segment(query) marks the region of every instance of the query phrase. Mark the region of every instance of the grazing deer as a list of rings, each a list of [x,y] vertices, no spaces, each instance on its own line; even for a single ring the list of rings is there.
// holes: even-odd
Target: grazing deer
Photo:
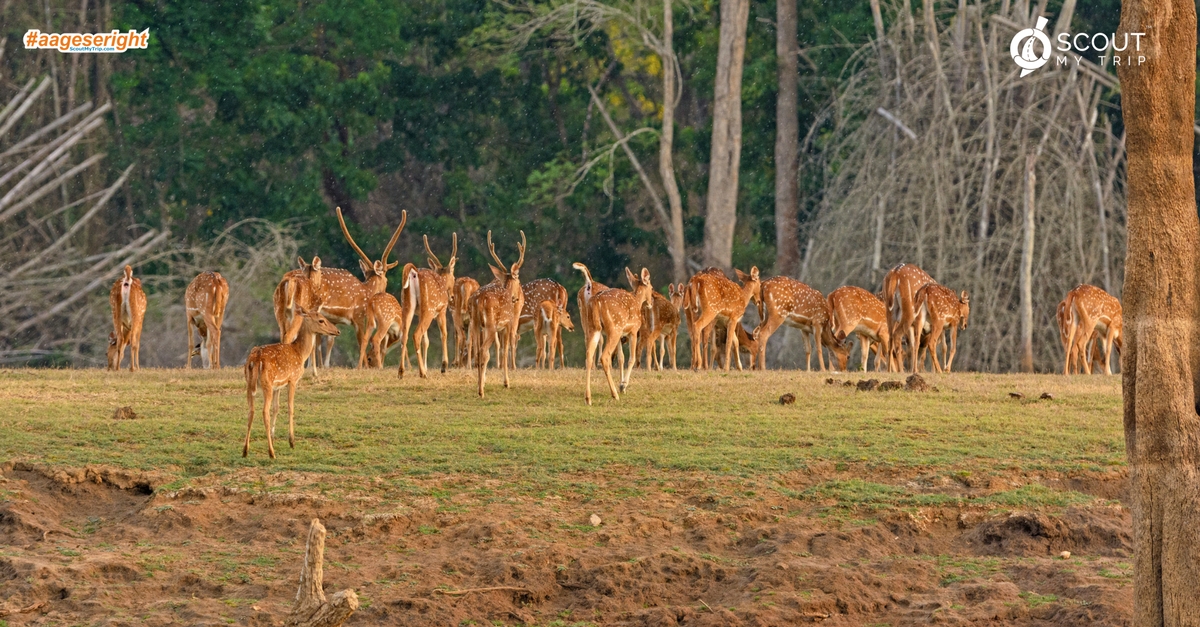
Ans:
[[[832,314],[829,303],[819,291],[799,281],[781,275],[764,281],[761,286],[760,314],[761,322],[754,332],[754,336],[758,343],[760,367],[765,368],[765,351],[770,336],[783,324],[801,330],[804,340],[807,357],[805,369],[810,371],[814,346],[820,371],[827,370],[822,346],[829,348],[836,358],[838,353],[848,351],[844,344],[832,336],[830,319]]]
[[[590,274],[581,262],[572,265],[585,273],[585,288],[588,307],[585,315],[590,318],[589,327],[592,333],[587,339],[585,362],[587,371],[585,397],[587,404],[591,406],[591,376],[596,352],[604,338],[604,352],[600,360],[613,398],[619,400],[619,393],[611,375],[612,354],[616,351],[620,370],[620,392],[624,392],[629,384],[637,348],[638,332],[642,324],[641,309],[651,307],[653,290],[648,269],[643,268],[639,276],[635,276],[628,268],[624,269],[633,292],[617,289],[608,289],[598,292],[593,291],[594,285],[590,280]],[[629,337],[630,363],[626,371],[624,354],[620,349],[622,337]],[[651,312],[651,325],[655,322]]]
[[[199,356],[204,367],[220,370],[220,344],[221,330],[229,293],[228,283],[218,272],[206,271],[196,276],[186,289],[185,300],[186,321],[188,336],[188,352],[185,368],[190,369],[193,356]],[[193,329],[198,335],[201,342],[194,344]]]
[[[1083,362],[1084,354],[1090,355],[1092,369],[1096,369],[1104,362],[1104,356],[1099,344],[1096,340],[1096,334],[1093,332],[1087,341],[1087,349],[1082,353],[1076,352],[1074,361],[1065,364],[1065,374],[1078,374],[1084,372],[1085,368]],[[1067,299],[1060,302],[1056,310],[1056,318],[1065,356],[1071,354],[1069,343],[1070,325],[1071,321],[1069,311],[1071,295],[1069,292]]]
[[[350,272],[340,269],[322,268],[322,286],[318,293],[321,313],[332,323],[340,325],[351,325],[355,330],[359,352],[358,367],[362,368],[367,366],[367,346],[371,329],[367,316],[367,304],[372,296],[386,291],[387,283],[386,272],[396,266],[398,262],[389,263],[387,259],[406,223],[406,211],[402,211],[402,219],[382,254],[380,259],[373,261],[366,255],[349,234],[340,207],[335,211],[344,236],[360,257],[359,264],[366,280],[360,281]],[[326,352],[324,365],[328,368],[330,355]]]
[[[301,308],[307,311],[318,311],[320,306],[319,294],[323,291],[321,257],[314,256],[310,264],[302,258],[298,258],[299,268],[285,273],[273,294],[274,313],[280,329],[281,342],[290,342],[292,338],[288,337],[288,329],[291,328],[296,309]],[[314,353],[306,358],[310,360],[313,376],[315,377],[320,351],[319,341],[314,347]],[[327,355],[332,346],[332,339],[328,338],[330,343],[325,347]]]
[[[519,270],[523,264],[526,248],[525,234],[521,230],[521,242],[518,247],[519,259],[508,269],[495,252],[490,230],[487,237],[489,251],[497,265],[490,265],[495,281],[477,290],[470,301],[471,323],[469,334],[475,346],[473,347],[478,375],[478,394],[483,399],[487,366],[490,359],[490,346],[496,342],[499,360],[504,372],[504,387],[509,388],[509,363],[507,351],[515,349],[517,328],[524,300],[519,278]],[[505,333],[505,341],[501,341],[500,331]]]
[[[722,320],[727,326],[740,325],[741,320],[750,301],[761,302],[761,284],[758,267],[752,267],[751,272],[747,274],[735,269],[735,273],[742,285],[738,285],[720,273],[705,272],[693,275],[689,283],[692,289],[693,307],[698,311],[693,325],[698,334],[691,338],[693,355],[698,355],[702,337],[711,326]],[[731,358],[736,360],[738,371],[742,370],[740,356],[736,349],[738,342],[737,333],[727,334],[725,345],[724,370],[728,371]]]
[[[668,284],[669,299],[656,291],[653,295],[653,317],[649,316],[651,308],[642,309],[642,327],[639,333],[639,343],[644,353],[643,361],[647,369],[657,368],[659,372],[663,370],[665,354],[670,353],[672,368],[676,370],[675,342],[680,321],[680,310],[683,300],[682,290],[677,294],[675,284]]]
[[[110,303],[112,311],[114,329],[111,335],[107,353],[108,369],[119,371],[126,345],[130,347],[130,371],[140,370],[140,340],[147,303],[140,279],[133,277],[131,265],[125,265],[122,277],[115,282],[110,291]]]
[[[1067,297],[1069,321],[1067,367],[1063,372],[1068,375],[1070,362],[1077,358],[1083,362],[1084,372],[1089,374],[1093,371],[1089,360],[1084,359],[1087,344],[1093,335],[1103,344],[1105,374],[1111,374],[1111,353],[1114,346],[1120,351],[1123,337],[1123,316],[1120,301],[1097,286],[1085,285],[1078,286],[1069,292]]]
[[[454,281],[453,296],[451,306],[451,312],[455,329],[455,347],[456,357],[454,363],[455,367],[471,367],[472,357],[470,350],[471,343],[468,336],[469,322],[468,304],[474,294],[480,288],[479,284],[475,279],[468,277],[459,277]]]
[[[881,299],[867,290],[853,286],[843,286],[830,293],[827,299],[832,313],[830,324],[833,338],[843,343],[850,334],[858,335],[862,358],[862,370],[867,372],[868,360],[872,347],[876,354],[876,371],[882,371],[890,367],[888,360],[890,353],[890,335],[887,320],[886,308]],[[839,359],[839,369],[845,371],[847,365],[845,360]],[[846,358],[850,355],[847,349]]]
[[[519,345],[520,336],[526,331],[531,329],[535,330],[535,339],[540,355],[542,349],[543,323],[550,323],[550,320],[544,320],[542,314],[542,304],[548,302],[553,303],[555,312],[559,309],[559,304],[565,310],[566,303],[568,296],[565,288],[553,280],[546,278],[541,278],[522,284],[523,302],[523,308],[520,314],[516,337]],[[516,369],[516,352],[515,346],[510,355],[511,366]],[[536,360],[539,366],[541,361],[540,357]]]
[[[406,315],[406,311],[391,293],[383,292],[371,297],[368,302],[367,313],[369,326],[375,330],[370,342],[371,351],[368,360],[368,365],[377,368],[383,368],[386,353],[398,343],[403,342],[403,331]],[[412,263],[404,267],[405,284],[410,274],[416,274]],[[400,369],[404,367],[402,362]]]
[[[950,372],[956,351],[957,334],[959,329],[966,330],[969,316],[969,296],[965,290],[961,295],[946,287],[933,283],[924,286],[916,293],[915,304],[917,308],[917,329],[923,336],[919,346],[920,350],[928,350],[935,370],[940,373],[943,369],[938,360],[937,346],[944,341],[944,334],[948,329],[950,336],[948,347],[943,344],[943,356],[945,364],[945,372]],[[919,371],[924,359],[918,355],[913,372]]]
[[[915,295],[920,288],[931,283],[936,283],[932,277],[913,264],[902,263],[891,269],[884,277],[883,288],[884,302],[888,317],[889,334],[891,339],[891,354],[888,361],[892,371],[899,371],[903,362],[903,352],[902,341],[907,339],[909,349],[913,351],[913,368],[915,373],[918,348],[919,331],[916,327],[916,318]]]
[[[419,377],[427,378],[427,357],[429,345],[429,328],[435,319],[438,323],[442,346],[442,373],[446,372],[449,362],[446,314],[452,300],[455,283],[454,273],[457,255],[457,233],[452,235],[452,252],[445,266],[430,249],[427,236],[422,236],[429,268],[405,268],[402,294],[406,316],[401,340],[404,344],[400,364],[399,376],[403,377],[408,362],[407,339],[413,316],[418,316],[417,326],[413,335],[413,342],[417,357]]]
[[[749,369],[765,369],[762,364],[758,363],[759,353],[759,344],[754,338],[752,330],[748,332],[744,326],[739,323],[736,328],[739,353],[746,353]],[[721,345],[725,342],[728,331],[726,326],[713,325],[711,334],[714,345]],[[724,363],[720,354],[715,355],[718,366],[723,366]]]
[[[254,347],[250,352],[244,367],[249,415],[242,457],[248,457],[251,430],[254,419],[254,398],[256,390],[262,390],[264,399],[262,415],[267,437],[269,455],[273,460],[276,456],[273,446],[273,430],[279,409],[277,405],[272,419],[270,410],[275,392],[286,385],[288,389],[289,427],[289,445],[294,449],[294,402],[296,386],[303,373],[305,357],[312,353],[316,335],[338,336],[340,331],[320,313],[298,309],[287,334],[296,338],[290,342]]]

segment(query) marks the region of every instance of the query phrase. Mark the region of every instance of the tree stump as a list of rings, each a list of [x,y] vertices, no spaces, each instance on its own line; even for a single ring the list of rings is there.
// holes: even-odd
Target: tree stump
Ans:
[[[308,534],[305,557],[295,604],[284,624],[288,627],[340,627],[360,605],[354,590],[348,589],[335,593],[327,600],[323,592],[323,557],[326,529],[317,519],[313,519]]]

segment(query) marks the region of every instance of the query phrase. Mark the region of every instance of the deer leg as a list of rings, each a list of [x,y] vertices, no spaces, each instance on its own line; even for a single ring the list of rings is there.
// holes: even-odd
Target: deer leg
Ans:
[[[1114,326],[1110,323],[1107,330],[1103,343],[1105,356],[1105,375],[1111,375],[1111,355],[1113,340],[1115,333]]]
[[[607,336],[604,349],[604,354],[602,357],[602,366],[605,372],[611,395],[615,399],[619,399],[618,388],[614,383],[611,375],[613,355],[613,351],[616,351],[620,359],[620,366],[623,371],[624,363],[624,354],[620,346],[620,331],[612,331]]]
[[[212,346],[210,349],[210,365],[212,369],[220,371],[220,360],[221,325],[218,324],[214,326],[210,326],[209,333],[210,342]]]
[[[249,407],[249,417],[244,441],[243,454],[244,459],[248,455],[252,425],[255,417],[254,397],[255,389],[255,383],[252,363],[247,365],[247,400]]]
[[[441,373],[444,374],[447,372],[449,365],[448,340],[447,333],[447,321],[444,309],[437,319],[442,347],[442,364]]]
[[[956,346],[958,326],[956,325],[950,327],[950,336],[949,355],[946,364],[946,372],[951,372],[953,360],[956,354]]]
[[[432,323],[432,318],[423,315],[418,321],[417,327],[413,337],[413,342],[416,353],[417,363],[420,378],[427,378],[427,355],[429,343],[428,335],[429,327]]]
[[[705,345],[708,338],[706,333],[711,325],[713,325],[716,318],[716,312],[702,311],[701,315],[694,321],[695,337],[691,338],[693,349],[693,371],[701,368],[708,369],[708,354],[705,350]]]
[[[327,369],[331,367],[332,348],[334,343],[334,338],[331,336],[325,336],[322,341],[324,353],[322,367]]]
[[[274,422],[269,416],[269,412],[273,398],[273,388],[271,382],[266,382],[266,384],[261,386],[264,394],[263,419],[266,430],[266,434],[268,446],[269,457],[274,460],[276,456],[273,446],[273,440],[272,433]]]
[[[289,419],[289,432],[288,434],[289,446],[294,449],[294,400],[296,388],[296,381],[294,380],[288,382],[288,397]]]
[[[131,370],[137,372],[140,368],[140,337],[142,329],[142,323],[139,321],[135,321],[132,327],[130,345],[131,343]]]
[[[601,338],[601,333],[597,330],[592,332],[587,344],[585,364],[586,376],[585,401],[590,407],[591,403],[591,376],[595,361],[596,354]]]
[[[636,332],[629,335],[630,349],[631,360],[627,371],[622,367],[620,387],[620,391],[624,393],[628,386],[631,379],[632,372],[635,367],[632,357],[637,354],[638,344]],[[619,362],[624,360],[620,358],[623,354],[618,347]]]
[[[185,365],[185,369],[191,370],[192,355],[194,349],[193,340],[193,323],[190,314],[187,314],[185,309],[187,332],[187,355]]]
[[[384,367],[384,350],[383,346],[390,324],[386,324],[381,320],[376,320],[375,332],[372,337],[370,343],[372,359],[375,367],[381,369]]]
[[[487,366],[490,359],[490,345],[495,332],[489,334],[487,329],[480,329],[477,340],[479,344],[476,350],[475,358],[478,375],[478,393],[481,399],[484,397],[484,390]]]

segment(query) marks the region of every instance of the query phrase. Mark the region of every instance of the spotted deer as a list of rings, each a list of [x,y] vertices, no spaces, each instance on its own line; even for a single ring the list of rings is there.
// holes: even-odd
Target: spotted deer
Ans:
[[[580,312],[581,324],[580,324],[585,341],[591,337],[591,320],[586,314],[591,296],[610,288],[607,285],[594,281],[588,268],[582,262],[576,262],[573,267],[583,273],[585,278],[585,284],[577,292],[577,306]],[[603,345],[597,352],[597,360],[603,349]]]
[[[147,303],[140,279],[133,277],[133,268],[127,264],[123,271],[123,276],[115,282],[110,290],[110,302],[112,313],[114,330],[111,334],[107,354],[108,369],[113,370],[120,370],[120,365],[123,360],[126,345],[130,348],[130,371],[140,370],[140,340]]]
[[[827,370],[822,347],[828,348],[835,359],[840,362],[839,354],[848,351],[844,344],[832,336],[830,320],[832,315],[829,303],[819,291],[799,281],[781,275],[764,281],[761,286],[760,315],[761,322],[754,332],[754,336],[758,343],[760,367],[765,368],[765,351],[769,338],[783,324],[800,330],[803,334],[807,356],[805,369],[811,371],[812,357],[815,348],[820,371]]]
[[[669,298],[655,291],[652,300],[653,316],[650,307],[642,309],[642,326],[639,332],[638,344],[642,349],[643,356],[635,361],[635,367],[639,361],[648,369],[663,370],[665,355],[670,351],[672,368],[676,368],[675,344],[680,318],[679,308],[682,303],[682,292],[677,297],[675,284],[668,284]]]
[[[746,353],[749,368],[753,370],[757,367],[761,369],[764,367],[758,362],[759,354],[759,346],[753,335],[752,331],[748,332],[744,326],[739,323],[736,328],[739,352]],[[726,341],[727,327],[714,324],[712,336],[714,345],[721,345]],[[722,356],[718,353],[715,358],[719,366],[723,366]]]
[[[403,342],[403,329],[406,313],[397,298],[388,292],[382,292],[371,297],[368,302],[367,315],[369,326],[375,330],[370,341],[370,352],[367,365],[382,369],[387,352],[396,345]],[[406,264],[403,275],[407,277],[412,269],[413,264]]]
[[[903,263],[894,267],[885,275],[883,283],[883,298],[888,317],[889,334],[891,339],[889,364],[892,371],[901,371],[904,358],[902,343],[906,340],[909,348],[913,353],[912,359],[915,367],[919,333],[916,327],[916,313],[915,300],[916,292],[925,285],[936,282],[932,277],[914,264]]]
[[[251,430],[255,415],[255,392],[261,390],[264,398],[262,413],[270,459],[276,457],[273,445],[273,432],[279,409],[277,403],[273,419],[270,411],[275,392],[286,385],[288,389],[289,427],[289,445],[294,449],[294,403],[296,386],[304,371],[304,359],[312,352],[316,335],[335,336],[340,335],[338,329],[320,313],[307,311],[301,308],[297,310],[287,333],[295,338],[290,342],[255,347],[251,350],[244,366],[249,414],[243,450],[243,458],[248,456]]]
[[[958,330],[967,328],[970,309],[968,292],[964,291],[957,295],[955,291],[935,283],[924,285],[917,293],[914,302],[917,308],[917,329],[921,338],[918,352],[928,350],[936,372],[943,372],[943,368],[939,363],[937,348],[939,344],[943,345],[944,372],[950,372],[956,352]],[[919,354],[913,367],[916,373],[923,365],[923,358]],[[948,330],[950,337],[948,344],[944,344],[944,334]]]
[[[281,341],[286,342],[291,341],[287,331],[291,328],[296,309],[301,308],[307,311],[318,311],[320,306],[319,294],[323,290],[321,258],[315,255],[310,263],[298,257],[299,268],[286,272],[273,293],[273,301],[275,317],[280,330]],[[314,353],[306,357],[311,365],[313,377],[316,376],[317,363],[320,357],[320,341],[314,347]],[[332,339],[326,347],[326,354],[332,346]]]
[[[699,312],[694,321],[694,328],[698,335],[692,337],[692,347],[693,355],[699,354],[702,335],[713,325],[722,322],[728,327],[739,324],[750,301],[761,302],[761,284],[758,267],[752,267],[749,275],[735,269],[740,286],[719,273],[702,273],[694,275],[690,281],[694,302],[693,307]],[[737,333],[727,334],[725,345],[724,370],[728,372],[730,359],[735,359],[739,371],[742,370],[740,356],[737,351]]]
[[[524,300],[519,278],[519,271],[523,263],[526,250],[526,238],[521,230],[521,242],[518,247],[519,259],[508,268],[497,255],[489,230],[487,238],[489,250],[496,265],[490,265],[495,281],[477,290],[470,301],[471,325],[468,335],[472,338],[478,377],[478,395],[484,397],[486,371],[490,356],[490,348],[493,343],[497,344],[498,360],[504,371],[504,388],[510,387],[508,351],[515,349],[517,327]],[[504,342],[500,337],[504,332]]]
[[[1083,361],[1084,373],[1091,374],[1092,370],[1090,360],[1081,357],[1086,354],[1087,345],[1092,335],[1103,346],[1105,375],[1111,374],[1111,356],[1113,347],[1121,350],[1123,330],[1123,316],[1120,301],[1098,287],[1084,284],[1078,286],[1069,292],[1067,297],[1069,318],[1067,367],[1063,372],[1069,375],[1069,365],[1074,358]]]
[[[643,268],[637,277],[626,267],[625,272],[633,292],[620,289],[608,289],[596,292],[590,279],[585,282],[587,313],[591,335],[587,339],[585,361],[587,374],[586,378],[585,401],[591,406],[591,376],[596,352],[604,339],[604,353],[600,359],[612,397],[619,400],[619,392],[624,392],[629,384],[637,348],[638,332],[642,324],[641,309],[651,307],[653,290],[648,269]],[[619,391],[611,376],[612,359],[614,351],[617,355],[621,378]],[[622,337],[628,337],[630,357],[628,370],[625,367],[625,355],[620,349]],[[582,262],[572,266],[585,272],[585,278],[590,276]],[[654,324],[652,312],[650,324]]]
[[[402,378],[408,363],[407,339],[413,316],[417,315],[417,324],[413,337],[420,378],[427,378],[427,360],[429,344],[429,328],[436,319],[439,328],[442,346],[442,373],[446,372],[449,362],[446,314],[452,300],[455,281],[454,273],[457,255],[457,233],[452,234],[452,253],[444,266],[430,248],[427,236],[422,236],[429,268],[414,268],[403,273],[405,283],[402,293],[406,315],[402,336],[403,343],[399,374]]]
[[[360,248],[349,233],[339,206],[336,213],[344,236],[360,257],[359,264],[365,278],[362,282],[349,272],[341,269],[322,268],[322,286],[318,293],[320,304],[319,310],[330,322],[340,325],[349,325],[354,328],[359,351],[358,367],[362,368],[367,366],[367,346],[371,329],[367,316],[367,304],[372,296],[387,291],[387,272],[399,263],[386,261],[406,224],[406,211],[402,211],[401,221],[383,252],[380,259],[373,261]],[[330,355],[326,352],[324,365],[328,368]]]
[[[455,280],[451,305],[451,311],[455,332],[455,356],[454,366],[459,367],[471,367],[472,359],[470,348],[471,343],[468,337],[469,323],[468,303],[473,295],[479,288],[479,284],[475,279],[468,277],[460,277]]]
[[[687,284],[682,284],[683,300],[682,310],[683,318],[686,324],[690,340],[694,343],[698,341],[701,347],[700,352],[693,352],[691,360],[691,369],[709,369],[715,357],[715,340],[714,327],[710,326],[702,332],[695,328],[695,323],[700,313],[691,280]],[[713,267],[708,267],[697,274],[713,274],[724,278],[724,274],[719,268]]]
[[[522,284],[523,306],[519,319],[517,339],[519,345],[520,336],[527,330],[534,329],[537,354],[534,362],[540,369],[545,355],[552,355],[557,348],[556,343],[560,338],[557,327],[565,319],[570,324],[569,316],[565,312],[568,296],[566,288],[551,279],[541,278]],[[516,351],[512,350],[510,358],[512,367],[516,369]],[[546,364],[546,368],[552,368],[552,364]],[[548,336],[551,341],[547,343]]]
[[[870,352],[873,348],[876,354],[875,365],[876,372],[891,368],[887,358],[890,354],[890,335],[887,320],[887,312],[883,302],[874,294],[864,289],[854,286],[842,286],[829,293],[828,300],[831,311],[830,327],[834,338],[842,343],[852,334],[857,334],[862,355],[862,371],[867,371]],[[843,360],[840,353],[835,353],[835,357],[839,358],[839,370],[846,371],[848,359]],[[850,356],[847,350],[844,357]]]
[[[563,350],[562,333],[563,329],[573,333],[574,327],[569,314],[566,309],[566,292],[564,288],[561,302],[543,301],[539,307],[539,320],[535,327],[535,336],[537,340],[537,349],[536,364],[539,368],[544,366],[549,369],[554,369],[554,359],[557,352],[562,367],[565,368],[565,355]]]
[[[218,272],[206,271],[196,276],[185,291],[185,301],[186,323],[188,335],[188,351],[185,368],[191,369],[192,356],[200,356],[202,366],[220,370],[220,348],[221,330],[229,293],[228,283]],[[193,330],[199,339],[199,343],[194,343]]]
[[[1087,341],[1087,348],[1082,352],[1075,352],[1073,361],[1065,363],[1065,374],[1076,374],[1083,373],[1085,369],[1083,361],[1085,354],[1090,356],[1090,366],[1095,371],[1104,361],[1104,353],[1094,331]],[[1070,325],[1069,300],[1064,300],[1057,305],[1056,316],[1060,337],[1064,350],[1064,357],[1071,354],[1069,343]],[[1068,299],[1072,296],[1068,294]]]

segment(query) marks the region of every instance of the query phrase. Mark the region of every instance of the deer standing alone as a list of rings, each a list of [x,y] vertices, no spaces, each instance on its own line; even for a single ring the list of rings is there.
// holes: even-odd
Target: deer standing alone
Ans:
[[[120,365],[123,360],[125,347],[130,346],[130,371],[140,370],[140,340],[147,303],[140,279],[133,277],[133,268],[129,265],[125,265],[122,277],[115,282],[110,290],[110,303],[112,311],[114,329],[110,336],[107,351],[108,369],[113,370],[120,370]]]
[[[249,415],[243,450],[243,458],[248,456],[251,430],[255,416],[254,397],[256,391],[261,390],[264,398],[262,414],[267,438],[269,456],[273,459],[277,456],[273,447],[273,428],[279,412],[278,403],[272,419],[270,410],[275,392],[286,385],[288,389],[289,429],[289,445],[294,449],[294,403],[296,386],[303,373],[305,359],[312,351],[317,335],[338,336],[340,331],[333,324],[318,312],[308,312],[299,308],[287,333],[295,338],[292,342],[255,347],[250,351],[244,367]]]
[[[206,271],[196,276],[186,289],[185,296],[185,306],[188,337],[188,352],[185,368],[190,369],[193,356],[200,356],[202,366],[220,370],[220,348],[221,332],[229,291],[228,282],[216,271]],[[201,342],[194,344],[193,330]]]

